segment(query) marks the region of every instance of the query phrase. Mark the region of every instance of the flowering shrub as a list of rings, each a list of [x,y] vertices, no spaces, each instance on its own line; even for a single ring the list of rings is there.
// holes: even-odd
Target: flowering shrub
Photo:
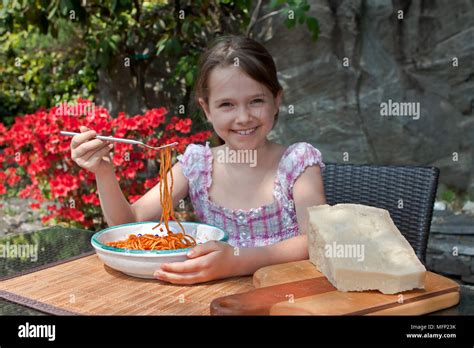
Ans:
[[[46,202],[46,208],[41,221],[46,224],[67,224],[72,226],[98,229],[105,227],[99,199],[97,194],[94,174],[80,167],[72,161],[70,154],[71,137],[62,136],[58,132],[65,130],[79,132],[79,126],[83,125],[94,130],[99,134],[124,138],[139,139],[153,146],[157,146],[177,141],[179,143],[174,149],[181,154],[188,144],[207,140],[212,134],[207,130],[190,135],[192,119],[168,116],[165,108],[152,109],[141,115],[126,117],[124,113],[119,113],[118,118],[112,118],[105,108],[94,106],[90,101],[79,99],[74,109],[87,111],[80,113],[71,112],[71,108],[66,104],[15,118],[14,124],[8,129],[0,123],[0,153],[0,196],[31,198],[30,208],[37,209],[41,207],[40,203]],[[116,176],[126,197],[132,203],[160,181],[158,176],[151,178],[141,178],[136,174],[145,169],[146,160],[155,161],[158,167],[159,155],[157,151],[122,143],[115,143],[113,154],[113,162],[116,169]]]

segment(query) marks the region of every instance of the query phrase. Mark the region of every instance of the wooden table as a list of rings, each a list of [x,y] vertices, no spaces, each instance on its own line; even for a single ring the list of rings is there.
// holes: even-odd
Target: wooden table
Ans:
[[[16,258],[0,258],[0,277],[13,276],[26,272],[32,268],[40,266],[47,267],[54,263],[85,253],[94,251],[90,243],[90,238],[94,232],[83,230],[58,227],[54,227],[31,233],[7,237],[0,239],[0,244],[36,244],[41,245],[36,263],[29,260],[23,260]],[[466,285],[461,285],[461,300],[459,305],[451,308],[433,313],[433,315],[470,315],[474,314],[474,287]],[[44,315],[43,312],[25,306],[0,299],[0,315]],[[245,281],[251,284],[251,277],[246,277]],[[216,293],[216,297],[223,296]]]

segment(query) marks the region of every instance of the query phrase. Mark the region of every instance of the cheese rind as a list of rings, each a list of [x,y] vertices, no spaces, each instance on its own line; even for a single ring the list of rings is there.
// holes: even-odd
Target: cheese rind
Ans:
[[[316,206],[307,208],[309,216],[308,247],[310,260],[328,279],[339,291],[351,291],[378,290],[385,294],[392,294],[417,288],[424,288],[426,270],[414,252],[412,247],[400,232],[393,222],[388,211],[383,209],[357,204],[338,204],[333,206],[327,205]]]

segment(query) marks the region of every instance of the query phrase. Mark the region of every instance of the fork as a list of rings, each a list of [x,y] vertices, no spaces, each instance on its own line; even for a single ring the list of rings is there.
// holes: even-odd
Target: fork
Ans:
[[[178,144],[178,142],[176,142],[169,144],[157,147],[151,146],[137,140],[128,139],[113,137],[97,135],[96,134],[95,138],[107,141],[124,143],[133,144],[144,146],[150,149],[157,150],[159,150],[167,147],[174,146]],[[60,134],[66,136],[73,136],[78,135],[83,133],[81,133],[71,132],[67,131],[60,131]]]

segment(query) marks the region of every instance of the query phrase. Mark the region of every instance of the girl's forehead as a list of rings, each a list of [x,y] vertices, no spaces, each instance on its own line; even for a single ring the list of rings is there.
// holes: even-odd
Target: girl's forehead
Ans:
[[[252,95],[259,93],[267,94],[268,92],[265,86],[252,78],[241,69],[233,66],[222,68],[216,68],[211,71],[208,81],[209,93],[209,98],[216,99],[223,97],[227,97],[227,98],[239,96]]]

